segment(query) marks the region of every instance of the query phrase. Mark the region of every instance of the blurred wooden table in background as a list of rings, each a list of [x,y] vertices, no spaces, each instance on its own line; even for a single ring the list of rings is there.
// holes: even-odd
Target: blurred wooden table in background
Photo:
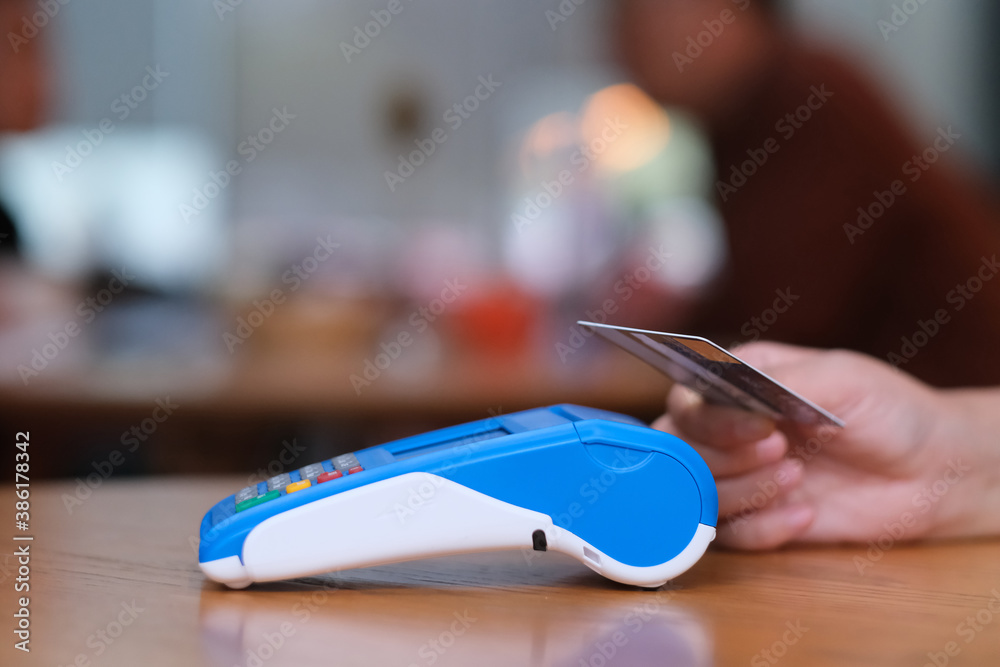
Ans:
[[[655,592],[614,584],[561,554],[494,553],[399,564],[231,591],[205,581],[197,565],[196,532],[204,510],[239,484],[236,478],[156,478],[132,481],[108,480],[70,514],[61,498],[75,489],[72,483],[33,484],[30,534],[34,536],[30,574],[31,654],[13,650],[15,562],[2,555],[4,639],[0,660],[3,665],[164,665],[246,667],[325,664],[366,666],[495,665],[558,665],[568,667],[679,665],[1000,665],[1000,541],[888,546],[884,552],[858,546],[754,554],[711,551],[692,570]]]
[[[352,386],[351,375],[363,373],[366,351],[297,349],[291,344],[203,362],[169,363],[153,358],[134,357],[117,363],[99,363],[50,369],[25,386],[16,376],[0,378],[0,427],[10,431],[29,430],[49,447],[48,454],[33,467],[37,476],[85,476],[93,471],[92,462],[106,460],[111,452],[134,440],[127,433],[149,418],[160,401],[176,406],[126,457],[130,472],[162,474],[238,472],[268,465],[290,440],[321,451],[313,459],[363,448],[435,428],[557,403],[573,403],[622,412],[650,421],[662,412],[670,381],[648,365],[598,340],[566,364],[530,356],[508,359],[453,353],[429,365],[412,365],[417,356],[403,358],[359,392]]]

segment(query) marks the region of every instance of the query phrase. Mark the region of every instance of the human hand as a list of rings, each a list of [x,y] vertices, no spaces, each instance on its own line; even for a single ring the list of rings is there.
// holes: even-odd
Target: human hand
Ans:
[[[668,413],[652,425],[686,440],[702,455],[716,479],[720,504],[718,541],[730,547],[763,550],[794,542],[867,542],[887,533],[895,540],[1000,533],[1000,452],[980,435],[1000,409],[1000,395],[936,390],[878,360],[854,352],[814,350],[773,343],[756,343],[740,348],[736,355],[845,420],[846,429],[774,422],[742,410],[706,404],[698,394],[677,384],[667,396]]]

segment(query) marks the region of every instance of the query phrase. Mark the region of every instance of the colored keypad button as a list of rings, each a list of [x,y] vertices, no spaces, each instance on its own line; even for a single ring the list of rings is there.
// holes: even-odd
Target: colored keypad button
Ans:
[[[272,490],[264,494],[244,501],[236,505],[236,512],[240,512],[255,506],[274,499],[280,497],[280,491]]]
[[[353,453],[336,456],[331,461],[335,469],[342,471],[347,471],[354,467],[359,466],[359,462]]]
[[[311,483],[308,479],[304,479],[293,483],[286,486],[286,493],[292,493],[310,487]]]
[[[284,488],[292,483],[292,477],[286,472],[284,472],[279,475],[276,475],[267,481],[267,491],[277,491]]]
[[[342,477],[344,475],[338,470],[330,472],[325,472],[317,477],[317,483],[323,483],[335,479]]]
[[[348,474],[352,474],[363,471],[363,467],[359,465],[352,467],[348,470]]]
[[[267,480],[267,487],[269,492],[272,491],[279,490],[291,484],[291,479],[289,473],[282,473]]]
[[[235,494],[235,500],[236,504],[239,504],[253,498],[257,497],[257,485],[249,486],[242,489]]]
[[[322,463],[314,463],[304,467],[299,470],[300,476],[302,480],[315,478],[322,474],[324,470]]]

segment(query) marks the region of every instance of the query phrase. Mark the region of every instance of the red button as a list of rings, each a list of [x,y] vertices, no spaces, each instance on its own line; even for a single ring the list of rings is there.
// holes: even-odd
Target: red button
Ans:
[[[348,470],[348,474],[351,474],[363,471],[363,467],[359,465],[353,467]]]
[[[331,472],[325,472],[317,477],[317,483],[323,483],[335,479],[342,477],[342,473],[336,470]]]

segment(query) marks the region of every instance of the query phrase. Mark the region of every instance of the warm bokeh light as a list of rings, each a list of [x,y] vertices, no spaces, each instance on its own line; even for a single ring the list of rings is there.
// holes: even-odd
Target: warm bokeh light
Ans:
[[[589,146],[598,157],[596,163],[600,169],[613,172],[625,172],[640,168],[651,161],[665,149],[670,139],[670,121],[665,111],[651,98],[633,84],[618,84],[604,88],[589,98],[583,110],[581,121],[581,134],[584,145]]]
[[[671,138],[671,123],[666,111],[655,101],[633,84],[623,83],[606,87],[590,96],[579,114],[561,111],[544,116],[532,125],[526,132],[519,151],[519,164],[523,174],[530,174],[539,163],[554,158],[562,151],[581,150],[602,174],[613,175],[633,171],[647,165],[665,150]]]
[[[545,116],[538,121],[528,130],[522,143],[519,158],[522,173],[529,173],[536,162],[546,160],[558,152],[576,144],[579,140],[579,129],[576,117],[568,112],[562,111]]]

